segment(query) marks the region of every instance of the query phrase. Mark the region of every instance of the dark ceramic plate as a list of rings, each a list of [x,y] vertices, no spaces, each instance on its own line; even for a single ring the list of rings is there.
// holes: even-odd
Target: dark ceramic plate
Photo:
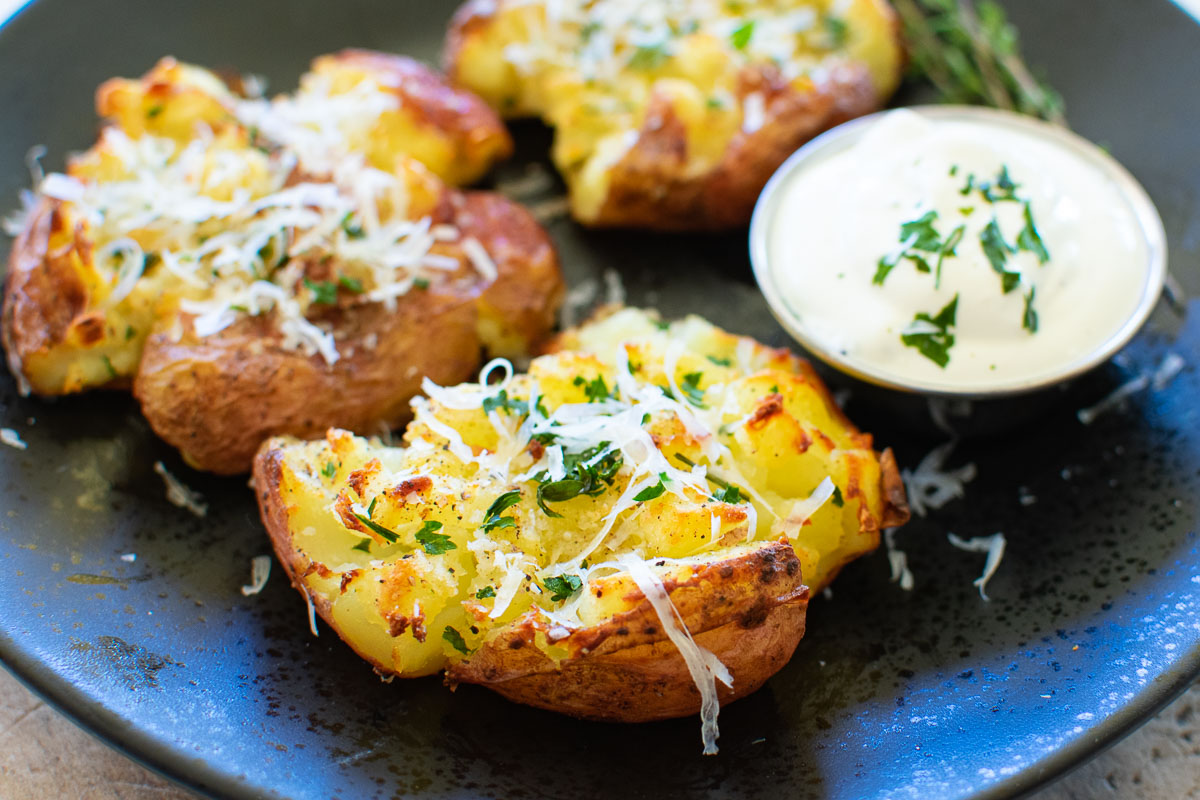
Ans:
[[[918,581],[911,594],[890,583],[886,558],[880,553],[845,570],[831,599],[814,599],[807,636],[791,663],[761,691],[721,712],[721,755],[701,758],[697,719],[638,726],[589,724],[517,706],[469,685],[452,694],[433,679],[382,684],[330,631],[310,637],[301,600],[277,573],[260,596],[243,598],[250,558],[269,549],[245,483],[192,474],[152,435],[127,397],[98,394],[52,402],[19,398],[10,379],[0,381],[0,424],[20,430],[30,449],[0,451],[0,656],[8,667],[59,708],[133,757],[205,793],[231,797],[366,798],[405,795],[527,797],[1009,797],[1031,789],[1098,751],[1167,702],[1200,672],[1200,550],[1195,533],[1200,495],[1200,373],[1200,305],[1177,311],[1164,306],[1120,360],[1079,381],[1043,416],[1003,436],[962,443],[954,459],[979,467],[965,499],[907,527],[900,537]],[[91,92],[107,76],[140,74],[161,54],[265,74],[276,87],[288,88],[313,55],[353,44],[435,58],[451,3],[249,0],[191,3],[156,0],[40,0],[0,31],[0,196],[7,205],[27,179],[21,165],[30,144],[45,143],[55,168],[66,150],[88,146],[95,131]],[[1194,141],[1200,126],[1200,29],[1166,0],[1011,0],[1030,58],[1064,92],[1075,129],[1111,149],[1147,187],[1166,219],[1174,272],[1191,294],[1200,294],[1200,165]],[[678,237],[584,232],[560,221],[553,227],[574,285],[617,267],[634,302],[656,305],[671,315],[694,311],[773,344],[787,344],[751,280],[743,237]],[[1145,391],[1086,429],[1072,415],[1134,374],[1154,367],[1168,350],[1182,354],[1191,364],[1168,388]],[[1005,531],[1010,550],[983,603],[972,585],[982,559],[947,546],[946,531],[972,536]],[[850,400],[849,412],[911,466],[936,442]],[[202,521],[168,504],[151,465],[158,458],[206,496],[212,509]],[[526,162],[546,151],[547,133],[533,125],[518,130]]]

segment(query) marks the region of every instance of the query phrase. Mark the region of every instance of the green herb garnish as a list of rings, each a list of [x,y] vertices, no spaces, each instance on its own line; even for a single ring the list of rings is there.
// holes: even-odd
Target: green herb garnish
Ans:
[[[419,277],[413,279],[412,284],[414,288],[421,289],[428,289],[430,285],[430,281],[428,279]]]
[[[450,626],[446,626],[443,635],[443,639],[451,645],[456,650],[465,655],[470,654],[464,640],[460,633],[454,628]]]
[[[569,574],[547,578],[543,581],[543,585],[546,590],[552,593],[550,598],[552,602],[559,602],[567,599],[582,588],[582,579],[578,576]]]
[[[838,507],[844,507],[844,499],[839,487],[835,486],[833,492],[831,499],[833,504]]]
[[[1006,269],[1008,255],[1016,252],[1016,248],[1006,243],[997,221],[994,217],[980,233],[980,239],[983,251],[991,265],[992,269],[1000,276],[1003,293],[1010,293],[1020,282],[1020,274]]]
[[[739,50],[744,50],[750,42],[754,31],[755,23],[753,20],[747,20],[734,29],[730,36],[731,45]]]
[[[564,477],[557,481],[547,481],[543,472],[538,478],[537,503],[547,516],[556,517],[562,516],[551,510],[545,503],[552,502],[564,502],[582,495],[594,496],[600,494],[607,486],[611,486],[614,478],[624,461],[620,450],[612,448],[609,442],[601,443],[580,453],[564,453]]]
[[[708,407],[704,404],[704,391],[699,388],[699,384],[703,376],[703,372],[692,372],[684,375],[682,381],[679,385],[680,390],[686,397],[693,406],[703,409]]]
[[[731,504],[739,504],[743,502],[740,491],[737,486],[727,485],[713,494],[712,499],[716,501]]]
[[[515,518],[511,516],[501,516],[504,511],[518,503],[521,495],[519,490],[511,490],[500,495],[489,507],[485,513],[485,520],[481,527],[482,531],[489,532],[496,529],[516,526]]]
[[[659,67],[666,62],[669,57],[665,42],[654,44],[637,46],[628,62],[628,67],[637,70],[651,71]]]
[[[110,358],[107,354],[102,354],[101,357],[103,363],[109,375],[110,379],[115,379],[119,377],[118,373],[113,364]]]
[[[423,548],[427,554],[434,555],[442,554],[450,550],[457,549],[457,545],[452,541],[448,535],[437,533],[443,526],[441,522],[430,520],[424,523],[421,529],[416,532],[415,539]]]
[[[305,276],[302,284],[312,292],[312,302],[315,304],[323,304],[332,305],[336,304],[337,298],[337,285],[329,281],[313,281]]]
[[[389,529],[375,522],[368,517],[354,512],[354,516],[364,525],[390,543],[395,543],[399,538],[397,534]]]
[[[491,584],[482,588],[476,592],[476,598],[481,599],[494,598],[496,595],[496,589]]]
[[[1046,263],[1050,257],[1049,253],[1042,240],[1033,220],[1030,202],[1025,200],[1023,213],[1024,225],[1017,238],[1017,248],[1036,254],[1040,264]]]
[[[321,474],[328,479],[332,479],[336,473],[337,467],[336,462],[332,461],[328,461],[321,469]]]
[[[914,323],[923,322],[936,327],[937,331],[925,331],[901,334],[901,339],[904,345],[915,348],[923,355],[944,368],[949,362],[949,350],[955,342],[955,336],[948,330],[956,324],[956,312],[958,297],[957,293],[952,300],[933,317],[924,312],[918,313],[914,319]]]
[[[497,394],[484,399],[482,403],[482,407],[485,413],[491,413],[492,411],[499,410],[503,411],[507,414],[514,414],[521,416],[528,414],[528,404],[524,401],[509,398],[506,390],[501,389]]]
[[[362,539],[357,544],[353,545],[351,549],[357,550],[366,553],[370,553],[372,539]]]
[[[666,490],[665,483],[668,479],[667,473],[660,473],[660,478],[657,484],[653,486],[647,487],[635,495],[634,502],[645,502],[660,497]]]
[[[359,294],[365,290],[361,280],[350,276],[339,276],[338,280],[338,284],[342,287],[353,293]]]
[[[823,21],[824,26],[829,39],[831,49],[839,49],[845,46],[848,38],[849,29],[847,23],[842,18],[833,16],[826,16]]]
[[[1032,333],[1036,333],[1038,329],[1038,315],[1033,306],[1035,295],[1035,287],[1030,287],[1029,293],[1024,297],[1024,307],[1022,321],[1022,327]]]
[[[711,362],[719,366],[728,367],[732,366],[732,361],[729,357],[721,358],[708,354],[707,359]]]
[[[341,223],[341,227],[348,237],[353,239],[364,238],[365,232],[359,223],[354,222],[354,212],[350,211],[344,216]]]
[[[602,376],[598,376],[589,382],[584,377],[576,375],[573,381],[573,385],[578,386],[582,386],[589,403],[595,402],[599,402],[610,399],[612,396]]]

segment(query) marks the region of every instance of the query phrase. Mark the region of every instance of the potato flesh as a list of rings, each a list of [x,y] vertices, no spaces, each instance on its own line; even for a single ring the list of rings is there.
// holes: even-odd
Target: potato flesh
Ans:
[[[548,517],[535,502],[537,483],[512,479],[533,467],[534,455],[524,448],[499,478],[476,464],[465,464],[420,414],[405,432],[406,448],[387,447],[333,430],[324,442],[271,441],[264,450],[281,452],[280,496],[287,509],[291,554],[308,567],[299,582],[320,601],[329,603],[342,636],[379,667],[403,675],[428,674],[463,656],[443,634],[452,627],[471,651],[532,608],[562,614],[565,603],[552,600],[541,569],[573,558],[591,540],[629,481],[627,465],[602,492],[550,504],[559,517]],[[558,351],[532,361],[529,374],[514,377],[505,389],[510,399],[526,400],[535,381],[547,412],[569,403],[587,403],[586,385],[599,376],[615,387],[615,351],[624,346],[641,382],[665,382],[664,359],[676,355],[674,378],[701,370],[701,386],[717,386],[704,398],[729,402],[719,413],[736,465],[730,465],[760,499],[753,502],[758,524],[751,536],[748,506],[686,492],[683,498],[668,491],[623,513],[588,562],[598,565],[628,553],[702,563],[716,561],[752,541],[778,539],[791,504],[809,495],[828,475],[839,488],[841,504],[827,502],[796,533],[793,541],[807,584],[815,591],[824,587],[843,564],[877,546],[880,525],[897,511],[884,496],[882,468],[869,439],[844,420],[808,365],[792,356],[728,334],[694,317],[661,329],[646,312],[626,310],[561,337]],[[577,624],[595,624],[641,600],[627,575],[595,575],[571,603]],[[429,401],[438,423],[451,427],[475,456],[506,446],[480,407],[457,409]],[[704,458],[701,443],[671,414],[659,414],[644,424],[664,453],[679,453],[698,462]],[[501,513],[514,523],[482,534],[487,509],[503,492],[520,491],[520,502]],[[455,548],[428,554],[414,536],[434,522]],[[399,537],[393,545],[355,521],[362,513]],[[777,408],[760,427],[753,422],[757,408]],[[424,642],[411,625],[417,616],[424,621]],[[510,596],[512,601],[493,619],[489,613]],[[516,420],[495,412],[502,424],[517,425]]]

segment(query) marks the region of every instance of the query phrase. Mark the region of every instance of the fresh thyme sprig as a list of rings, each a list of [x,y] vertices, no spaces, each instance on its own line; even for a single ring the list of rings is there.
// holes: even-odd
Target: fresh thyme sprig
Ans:
[[[930,81],[946,102],[987,105],[1036,116],[1061,125],[1066,124],[1061,97],[1051,88],[1033,76],[1020,55],[1016,29],[1008,21],[1002,8],[991,0],[983,0],[976,5],[972,0],[892,0],[901,18],[910,49],[912,73]]]

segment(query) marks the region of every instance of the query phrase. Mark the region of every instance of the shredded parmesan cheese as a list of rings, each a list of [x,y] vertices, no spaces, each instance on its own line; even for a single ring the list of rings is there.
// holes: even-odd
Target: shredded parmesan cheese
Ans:
[[[987,554],[984,570],[980,578],[972,582],[978,588],[981,598],[985,601],[990,601],[985,591],[986,586],[997,570],[1003,557],[1006,546],[1006,540],[1003,533],[999,532],[990,536],[973,538],[965,541],[952,533],[948,533],[948,540],[956,548],[969,552],[982,552]]]
[[[16,430],[9,428],[0,428],[0,442],[10,447],[21,450],[26,450],[28,446],[21,438],[19,434]]]
[[[911,510],[923,517],[931,510],[939,509],[954,499],[963,497],[966,484],[976,477],[976,467],[972,462],[952,470],[945,470],[944,465],[958,441],[953,439],[929,452],[921,461],[915,471],[903,470],[902,477],[906,487]]]
[[[1186,364],[1184,358],[1175,352],[1167,352],[1152,376],[1152,386],[1155,391],[1161,391],[1167,387],[1182,370]]]
[[[898,584],[902,590],[911,591],[915,582],[913,574],[908,566],[906,553],[897,547],[895,541],[896,528],[885,528],[884,533],[884,538],[891,574],[891,581]]]
[[[198,517],[204,517],[207,512],[207,505],[200,494],[190,489],[169,472],[161,461],[156,461],[154,465],[155,472],[159,474],[164,483],[166,491],[166,497],[170,503],[189,511]]]
[[[703,754],[712,755],[718,752],[716,741],[719,736],[717,720],[720,708],[716,685],[718,679],[728,688],[733,688],[733,676],[713,653],[696,644],[677,609],[670,599],[661,580],[651,571],[645,562],[635,556],[626,554],[616,562],[628,571],[659,617],[665,634],[678,649],[701,696],[701,712]]]
[[[259,594],[265,586],[269,578],[271,569],[271,556],[262,555],[251,558],[251,580],[249,585],[242,585],[241,590],[242,595],[247,597]]]
[[[1117,408],[1126,402],[1129,398],[1150,386],[1151,378],[1148,374],[1141,374],[1118,387],[1108,395],[1092,406],[1080,409],[1076,413],[1078,420],[1085,425],[1090,425],[1103,414]]]

